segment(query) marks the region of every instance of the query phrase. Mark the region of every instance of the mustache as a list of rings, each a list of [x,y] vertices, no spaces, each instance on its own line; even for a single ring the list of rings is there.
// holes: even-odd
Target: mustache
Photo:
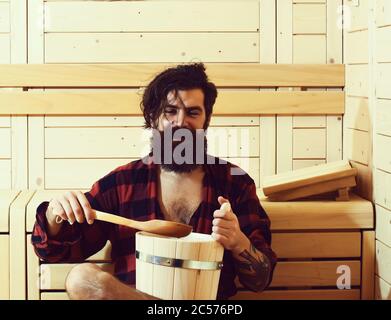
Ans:
[[[200,164],[205,163],[207,146],[206,132],[202,129],[195,129],[174,127],[165,129],[162,131],[158,130],[154,130],[151,139],[151,153],[154,157],[154,162],[161,164],[174,164],[178,166],[189,164]]]

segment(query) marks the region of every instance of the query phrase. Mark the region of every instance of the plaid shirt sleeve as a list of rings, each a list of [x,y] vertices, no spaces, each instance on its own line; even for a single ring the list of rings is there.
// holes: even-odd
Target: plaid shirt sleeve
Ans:
[[[49,202],[42,202],[37,209],[36,220],[33,230],[31,241],[36,253],[41,260],[48,262],[81,262],[102,249],[109,238],[110,230],[110,225],[106,223],[96,220],[92,225],[88,225],[87,222],[80,224],[76,222],[72,225],[64,221],[59,232],[55,237],[49,237],[47,230],[46,212]],[[114,178],[113,174],[109,174],[94,184],[89,192],[85,193],[90,204],[93,209],[108,212],[115,212],[117,205],[117,200],[115,184],[112,183]]]
[[[271,266],[271,273],[270,273],[268,286],[270,285],[277,260],[277,256],[271,247],[271,241],[270,220],[262,206],[256,193],[256,188],[253,181],[245,184],[237,200],[236,205],[233,209],[238,218],[240,226],[243,232],[249,239],[252,244],[269,259]]]

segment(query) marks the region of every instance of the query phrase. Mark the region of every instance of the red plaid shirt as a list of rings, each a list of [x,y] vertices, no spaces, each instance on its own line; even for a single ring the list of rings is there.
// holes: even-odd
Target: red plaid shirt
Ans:
[[[36,253],[43,261],[52,262],[81,262],[102,249],[109,239],[112,246],[111,258],[114,264],[114,271],[117,278],[127,284],[135,284],[135,243],[134,230],[126,227],[99,221],[95,221],[92,225],[76,223],[72,225],[64,222],[60,233],[54,238],[48,238],[45,213],[49,202],[43,202],[37,209],[36,222],[33,229],[32,240]],[[269,258],[273,270],[276,263],[276,256],[271,247],[270,220],[260,204],[253,179],[248,175],[231,175],[231,168],[239,168],[231,163],[219,164],[219,158],[209,157],[215,160],[214,164],[204,164],[205,175],[203,181],[203,200],[189,222],[194,232],[211,234],[212,228],[213,212],[221,207],[217,200],[220,195],[230,200],[233,211],[237,216],[242,230],[250,240],[252,244]],[[137,160],[116,169],[96,182],[92,187],[90,191],[85,194],[93,209],[120,215],[125,217],[142,221],[153,219],[164,219],[157,197],[157,165],[151,161],[145,163],[152,158],[148,156],[143,159]],[[224,299],[234,295],[237,291],[234,281],[236,275],[235,266],[231,252],[225,249],[218,291],[218,299]]]

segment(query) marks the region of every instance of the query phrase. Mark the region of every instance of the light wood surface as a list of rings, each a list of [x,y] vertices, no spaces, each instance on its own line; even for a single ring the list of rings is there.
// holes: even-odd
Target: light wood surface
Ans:
[[[268,197],[271,201],[287,201],[291,200],[300,199],[314,195],[320,195],[329,192],[338,191],[335,196],[335,200],[340,201],[340,200],[347,201],[349,200],[347,188],[356,186],[356,181],[354,176],[356,173],[356,169],[351,169],[345,173],[348,177],[336,178],[329,181],[321,181],[307,185],[301,186],[291,189],[269,194]],[[345,196],[341,196],[340,189],[344,189]]]
[[[360,289],[342,290],[325,289],[323,290],[268,290],[261,293],[257,293],[249,291],[240,291],[233,297],[229,300],[360,300]]]
[[[275,202],[268,201],[263,194],[261,189],[257,189],[257,193],[263,207],[271,220],[271,229],[275,231],[278,230],[317,230],[325,229],[329,230],[344,229],[370,229],[374,227],[374,216],[372,203],[352,193],[350,201],[342,202],[331,200]],[[314,214],[314,208],[316,208],[316,214]]]
[[[171,64],[149,64],[141,63],[139,64],[84,64],[80,65],[74,64],[10,65],[0,65],[0,72],[3,76],[0,82],[0,87],[91,87],[135,87],[144,86],[158,73]],[[206,65],[209,77],[217,86],[232,87],[289,87],[293,86],[314,87],[344,87],[344,65],[308,65],[292,64],[265,65],[249,63],[243,64],[214,64],[210,63]]]
[[[297,170],[290,172],[280,173],[280,174],[264,178],[263,183],[263,191],[265,195],[293,189],[298,187],[305,186],[318,182],[351,176],[355,176],[355,170],[352,169],[348,161],[343,160]]]
[[[155,264],[151,264],[136,260],[137,265],[136,274],[136,287],[139,291],[145,289],[147,293],[151,291],[153,296],[164,299],[195,300],[203,299],[212,300],[216,299],[217,290],[220,276],[220,270],[195,270],[183,268],[174,268]],[[210,235],[193,233],[186,237],[178,239],[159,236],[142,232],[136,233],[136,246],[140,253],[163,257],[185,260],[218,262],[222,261],[224,251],[222,246],[212,239]]]
[[[385,281],[381,278],[377,276],[375,276],[375,299],[378,300],[391,300],[391,284]]]
[[[45,11],[45,19],[49,22],[45,23],[45,32],[85,32],[116,32],[120,30],[124,32],[227,32],[231,31],[242,32],[255,32],[259,26],[258,5],[257,1],[248,1],[241,3],[226,1],[208,2],[204,4],[196,1],[180,2],[170,1],[145,2],[121,1],[117,2],[83,1],[79,2],[73,1],[45,1],[44,7]],[[76,11],[80,14],[72,20],[66,18]],[[219,14],[224,10],[224,15]]]
[[[315,233],[311,232],[305,233],[297,233],[299,232],[287,233],[273,232],[272,237],[272,248],[276,253],[278,258],[282,259],[289,258],[333,258],[356,257],[361,257],[361,232],[319,232]]]
[[[375,240],[376,242],[375,235],[375,231],[364,231],[362,234],[362,277],[361,300],[374,300],[375,284]]]
[[[40,300],[40,261],[34,250],[34,248],[31,242],[31,233],[26,236],[26,276],[27,293],[26,300]]]
[[[339,275],[337,272],[337,268],[342,265],[346,265],[350,268],[351,276],[351,286],[359,286],[361,282],[360,276],[361,274],[360,265],[360,261],[354,260],[341,260],[339,261],[282,261],[277,263],[270,288],[295,287],[310,287],[315,286],[324,287],[324,286],[337,288],[336,285]],[[243,287],[237,280],[238,288]]]
[[[376,240],[376,266],[375,273],[386,282],[391,283],[391,271],[390,267],[391,261],[391,247],[389,247],[385,244],[384,244],[380,241]]]
[[[188,235],[192,232],[192,227],[186,224],[176,222],[164,220],[154,219],[146,221],[141,221],[130,219],[117,215],[99,211],[94,209],[95,219],[98,220],[124,226],[138,230],[149,232],[163,236],[180,238]]]
[[[91,115],[130,115],[138,116],[142,113],[139,106],[141,99],[141,93],[132,93],[120,92],[106,93],[102,92],[94,93],[61,93],[47,92],[43,93],[33,92],[16,93],[1,93],[0,102],[3,107],[0,114],[5,115]],[[239,115],[284,114],[344,114],[344,92],[299,92],[239,92],[226,92],[222,91],[219,95],[213,110],[213,115]],[[241,106],[239,111],[237,105]]]
[[[77,264],[40,264],[40,286],[41,290],[65,290],[65,281],[68,274],[71,270]],[[113,271],[113,265],[105,263],[97,263],[97,265],[106,271],[112,273]]]
[[[9,221],[10,207],[12,203],[16,198],[20,192],[19,190],[0,189],[0,232],[3,233],[8,233],[9,231]]]

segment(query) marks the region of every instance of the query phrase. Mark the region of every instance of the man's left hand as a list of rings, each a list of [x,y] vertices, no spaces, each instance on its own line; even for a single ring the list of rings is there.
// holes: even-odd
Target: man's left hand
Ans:
[[[240,254],[243,251],[249,247],[250,241],[241,230],[238,219],[234,212],[232,210],[229,200],[219,195],[218,201],[221,206],[220,209],[214,211],[214,215],[212,231],[212,237],[218,242],[223,245],[225,249],[230,250],[236,255]]]

